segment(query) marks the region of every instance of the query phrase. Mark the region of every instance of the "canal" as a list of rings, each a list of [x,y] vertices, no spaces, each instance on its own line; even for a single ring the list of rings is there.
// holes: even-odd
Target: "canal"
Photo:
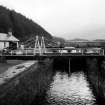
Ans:
[[[82,72],[75,72],[70,75],[72,76],[68,76],[68,74],[59,72],[57,72],[53,79],[54,80],[50,85],[50,87],[48,91],[47,90],[47,94],[46,98],[49,104],[52,105],[93,105],[95,104],[95,100],[96,101],[91,89],[89,88],[89,84],[84,73]]]
[[[104,105],[105,100],[104,91],[104,85],[105,81],[104,75],[102,78],[103,71],[105,71],[105,69],[102,69],[103,65],[102,62],[100,63],[96,60],[98,59],[91,59],[87,60],[87,61],[85,70],[80,69],[78,70],[74,70],[74,72],[72,71],[71,73],[66,70],[62,70],[58,69],[54,70],[55,74],[54,72],[53,78],[48,87],[44,95],[38,98],[37,103],[39,105]],[[59,65],[60,67],[60,64]],[[62,65],[61,66],[62,68]]]

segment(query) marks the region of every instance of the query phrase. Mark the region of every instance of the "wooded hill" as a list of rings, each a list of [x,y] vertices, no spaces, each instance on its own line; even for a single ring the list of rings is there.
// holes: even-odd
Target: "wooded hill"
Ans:
[[[21,14],[14,11],[15,10],[10,10],[5,7],[1,6],[0,7],[0,33],[8,33],[9,30],[12,30],[14,36],[16,37],[21,41],[25,41],[31,37],[35,37],[37,35],[42,36],[40,35],[44,35],[46,37],[51,39],[52,37],[46,30],[36,23],[34,22],[30,19],[26,17]]]

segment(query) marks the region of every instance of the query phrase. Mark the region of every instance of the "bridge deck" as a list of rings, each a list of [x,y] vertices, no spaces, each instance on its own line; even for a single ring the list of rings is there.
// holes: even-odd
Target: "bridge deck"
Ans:
[[[76,54],[64,53],[60,54],[62,53],[56,53],[50,54],[52,53],[46,53],[48,54],[43,54],[39,55],[41,54],[31,55],[0,55],[0,57],[4,57],[6,59],[15,59],[28,60],[34,60],[39,59],[48,58],[61,57],[73,58],[77,57],[75,58],[81,58],[79,57],[83,58],[87,57],[91,57],[104,58],[105,56],[105,55],[100,54],[102,55],[96,54]]]
[[[105,55],[104,50],[105,49],[99,49],[101,48],[97,49],[96,48],[90,49],[88,47],[86,52],[85,50],[87,49],[81,48],[70,49],[62,48],[48,48],[45,50],[41,49],[40,51],[40,49],[36,49],[32,48],[33,49],[22,49],[12,50],[9,52],[3,53],[5,52],[1,53],[0,57],[3,58],[3,57],[7,59],[34,59],[32,60],[36,59],[41,58],[58,57],[70,57],[68,58],[73,57],[103,57],[103,59]]]

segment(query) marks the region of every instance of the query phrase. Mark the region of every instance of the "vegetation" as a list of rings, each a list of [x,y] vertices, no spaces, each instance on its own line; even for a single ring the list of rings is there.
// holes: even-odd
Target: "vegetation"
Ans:
[[[103,105],[104,102],[105,104],[105,63],[104,58],[99,59],[95,58],[88,58],[86,61],[86,70],[85,68],[86,71],[87,79],[90,84],[91,89],[92,89],[96,99],[97,103],[97,105]]]
[[[65,46],[69,46],[78,47],[84,47],[82,48],[87,47],[100,47],[105,48],[105,40],[100,39],[98,40],[99,39],[90,41],[89,40],[76,38],[77,39],[69,40],[65,41]]]
[[[52,82],[54,74],[52,70],[52,61],[47,59],[42,62],[32,65],[29,69],[20,74],[14,78],[13,78],[6,83],[7,84],[1,85],[0,96],[0,105],[45,105],[44,102],[45,104],[45,99],[44,99],[46,91],[48,90],[49,86],[50,83]]]
[[[43,35],[48,38],[51,38],[51,35],[42,28],[41,26],[34,22],[30,19],[27,18],[19,13],[17,13],[13,10],[10,10],[2,6],[0,6],[0,33],[8,33],[9,30],[12,30],[14,36],[18,38],[19,40],[24,41],[25,41],[31,37],[35,37],[37,35],[41,36],[42,35]]]
[[[59,47],[64,47],[65,39],[59,37],[55,37],[54,35],[53,39],[55,42],[59,42],[57,43]]]

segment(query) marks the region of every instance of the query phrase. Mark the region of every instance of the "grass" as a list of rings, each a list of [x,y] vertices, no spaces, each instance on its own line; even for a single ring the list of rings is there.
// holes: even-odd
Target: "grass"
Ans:
[[[15,65],[19,64],[23,62],[22,60],[7,60],[7,62],[5,63],[0,63],[0,74],[6,71],[7,70],[9,70],[7,69]]]
[[[11,81],[6,84],[1,86],[0,89],[1,87],[0,94],[0,105],[41,105],[39,104],[44,105],[45,101],[44,99],[46,91],[49,87],[50,82],[54,79],[52,78],[54,74],[53,75],[52,67],[52,63],[53,62],[45,60],[47,61],[41,62],[40,62],[31,66],[25,73],[20,75],[21,76],[18,76]]]

